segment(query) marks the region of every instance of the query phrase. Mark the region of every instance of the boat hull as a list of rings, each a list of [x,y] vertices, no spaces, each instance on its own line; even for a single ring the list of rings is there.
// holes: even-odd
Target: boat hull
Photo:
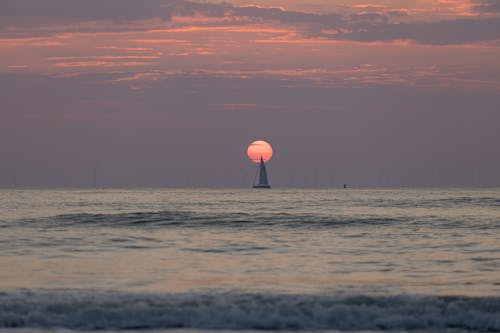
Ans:
[[[271,189],[271,186],[269,185],[254,185],[253,188],[256,189]]]

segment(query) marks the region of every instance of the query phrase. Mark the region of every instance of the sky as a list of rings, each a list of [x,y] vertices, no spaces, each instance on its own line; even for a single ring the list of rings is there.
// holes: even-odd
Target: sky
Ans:
[[[500,0],[248,0],[206,1],[164,0],[1,0],[0,5],[0,187],[92,187],[95,173],[98,187],[251,187],[257,168],[246,156],[246,148],[254,139],[270,141],[275,152],[267,168],[274,187],[365,187],[500,186]]]

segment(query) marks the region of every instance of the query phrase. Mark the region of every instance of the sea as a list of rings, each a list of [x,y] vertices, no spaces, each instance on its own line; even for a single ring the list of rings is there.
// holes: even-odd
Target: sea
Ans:
[[[112,189],[0,190],[0,332],[216,332],[500,332],[500,189],[347,189]]]

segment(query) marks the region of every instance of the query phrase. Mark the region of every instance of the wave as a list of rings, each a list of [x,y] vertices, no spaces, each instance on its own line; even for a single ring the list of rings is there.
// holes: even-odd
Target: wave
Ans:
[[[466,208],[477,206],[477,207],[496,208],[500,207],[500,199],[495,197],[468,197],[465,196],[461,197],[452,197],[446,198],[424,199],[420,198],[392,199],[384,198],[365,200],[352,200],[352,204],[361,207],[394,208],[447,208],[468,207]]]
[[[40,218],[19,220],[14,223],[0,221],[0,228],[7,228],[16,226],[53,228],[68,227],[87,227],[91,226],[117,228],[166,228],[171,227],[194,228],[228,228],[245,229],[250,228],[254,230],[260,228],[286,228],[312,230],[319,229],[331,229],[349,227],[375,227],[395,225],[399,226],[408,225],[429,225],[435,228],[469,228],[486,229],[497,228],[496,219],[475,218],[472,216],[464,217],[458,220],[453,218],[432,216],[434,215],[416,217],[408,216],[389,217],[385,216],[354,216],[340,215],[332,216],[316,214],[264,213],[251,214],[245,213],[205,213],[182,211],[156,211],[152,212],[117,213],[105,214],[88,213],[68,214]]]
[[[153,212],[118,213],[112,214],[92,214],[86,213],[57,215],[57,216],[23,220],[17,222],[25,226],[44,227],[94,226],[109,227],[175,227],[180,226],[184,228],[225,227],[244,228],[275,227],[314,228],[331,228],[357,225],[362,226],[391,224],[409,221],[407,217],[396,218],[382,217],[323,216],[319,215],[276,213],[259,214],[235,213],[221,213],[215,214],[180,211],[157,211]],[[4,228],[15,224],[5,223]]]
[[[0,328],[59,328],[89,330],[108,329],[168,329],[173,328],[259,330],[408,330],[431,331],[447,329],[474,331],[500,331],[500,297],[411,296],[407,295],[391,296],[341,296],[299,295],[252,293],[192,293],[160,295],[82,292],[61,292],[19,291],[0,293]]]

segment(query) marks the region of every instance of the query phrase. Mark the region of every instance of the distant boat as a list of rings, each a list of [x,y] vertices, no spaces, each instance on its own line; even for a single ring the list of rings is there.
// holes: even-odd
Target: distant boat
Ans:
[[[266,169],[265,164],[263,160],[262,155],[260,161],[259,178],[259,182],[258,184],[253,186],[253,188],[264,189],[270,189],[271,187],[268,182],[267,172]]]

